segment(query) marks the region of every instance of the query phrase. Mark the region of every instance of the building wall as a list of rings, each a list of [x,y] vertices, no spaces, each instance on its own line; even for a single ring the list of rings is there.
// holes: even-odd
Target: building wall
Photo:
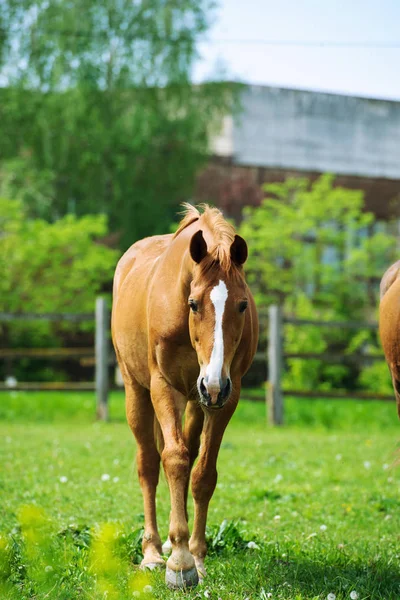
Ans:
[[[212,147],[215,156],[208,168],[199,176],[196,194],[196,198],[215,202],[235,217],[244,204],[258,204],[263,195],[260,187],[262,183],[282,180],[289,176],[305,176],[313,179],[321,173],[330,172],[337,175],[337,185],[364,190],[367,208],[374,211],[378,217],[399,216],[400,182],[400,102],[387,101],[314,92],[259,86],[249,86],[242,91],[242,113],[235,121],[230,117],[225,118],[223,131],[214,139]]]
[[[242,99],[244,111],[233,127],[233,143],[235,162],[242,165],[265,166],[296,169],[373,177],[400,178],[400,102],[396,102],[259,86],[251,86],[244,90]]]
[[[265,195],[262,188],[263,184],[283,181],[289,177],[306,177],[312,182],[321,174],[315,171],[301,171],[294,169],[282,169],[263,167],[248,167],[236,165],[232,162],[215,157],[208,166],[198,175],[195,188],[194,198],[195,202],[212,202],[221,208],[227,216],[240,220],[243,207],[247,205],[258,206]],[[364,193],[366,210],[373,212],[378,219],[386,220],[392,218],[400,219],[400,179],[372,178],[347,175],[338,175],[335,179],[335,185],[353,189],[361,189]]]

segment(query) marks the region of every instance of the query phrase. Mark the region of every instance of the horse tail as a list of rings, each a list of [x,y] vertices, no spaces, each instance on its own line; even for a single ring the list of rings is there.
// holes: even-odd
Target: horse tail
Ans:
[[[157,449],[161,457],[162,452],[164,448],[164,440],[163,435],[160,424],[155,414],[154,416],[153,431],[154,439]]]

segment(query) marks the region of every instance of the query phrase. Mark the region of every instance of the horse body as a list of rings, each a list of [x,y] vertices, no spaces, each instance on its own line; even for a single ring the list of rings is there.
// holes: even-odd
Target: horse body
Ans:
[[[169,535],[172,545],[172,553],[167,563],[167,582],[174,587],[196,584],[198,576],[204,577],[205,529],[208,506],[217,481],[216,461],[224,430],[237,405],[242,377],[251,364],[258,342],[258,322],[254,301],[244,279],[242,265],[247,256],[247,246],[217,210],[206,207],[203,214],[189,206],[186,215],[175,234],[148,238],[134,244],[120,260],[115,273],[112,324],[113,340],[125,385],[127,418],[138,444],[137,458],[140,483],[144,498],[145,515],[144,554],[142,566],[164,565],[156,520],[155,495],[159,472],[160,452],[170,490],[171,512]],[[201,436],[202,441],[199,459],[192,473],[192,490],[195,509],[193,531],[189,542],[186,506],[190,473],[199,450]]]
[[[382,279],[380,287],[381,298],[380,303],[380,308],[379,327],[381,340],[386,360],[390,369],[397,405],[398,413],[400,417],[400,260],[389,268],[385,273]]]

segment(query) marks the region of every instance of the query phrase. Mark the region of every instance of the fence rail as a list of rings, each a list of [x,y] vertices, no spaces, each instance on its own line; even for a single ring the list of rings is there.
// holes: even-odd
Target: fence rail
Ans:
[[[47,390],[54,391],[58,390],[73,391],[96,390],[96,407],[97,417],[102,420],[108,420],[108,397],[109,389],[108,366],[113,362],[113,358],[110,354],[109,345],[110,315],[105,299],[98,296],[95,303],[94,313],[38,313],[12,313],[0,312],[0,322],[25,321],[76,322],[95,321],[95,341],[94,348],[57,348],[35,349],[0,349],[0,359],[26,358],[43,358],[55,360],[70,359],[81,359],[95,364],[95,382],[10,382],[0,383],[0,391],[9,390],[28,390],[32,391]]]
[[[54,322],[65,321],[76,322],[93,321],[93,313],[16,313],[0,312],[0,322],[23,321],[50,321]]]
[[[308,352],[284,353],[284,325],[288,323],[299,326],[310,325],[321,327],[348,329],[362,329],[378,330],[378,323],[350,321],[326,321],[294,318],[284,315],[281,307],[274,305],[269,308],[268,343],[267,352],[257,352],[254,360],[266,363],[269,374],[265,392],[244,392],[247,397],[256,400],[266,399],[269,423],[278,425],[284,423],[284,396],[316,398],[357,399],[369,400],[394,401],[393,395],[373,394],[365,392],[349,393],[333,390],[295,390],[282,388],[282,375],[285,359],[315,359],[343,364],[352,364],[371,363],[384,360],[383,354],[371,355],[358,352],[350,354],[335,352],[324,352],[320,353]],[[96,409],[98,418],[104,420],[108,419],[108,396],[110,387],[108,367],[116,363],[114,353],[110,350],[109,335],[110,315],[104,298],[96,298],[94,313],[84,313],[18,314],[0,312],[0,322],[22,321],[50,321],[54,322],[65,321],[74,322],[95,321],[95,347],[23,349],[0,349],[0,360],[22,358],[58,360],[79,359],[81,364],[95,367],[95,380],[87,382],[22,382],[0,383],[0,391],[9,390],[44,390],[89,391],[96,390]],[[262,316],[266,315],[265,311],[260,311]]]
[[[329,322],[325,321],[293,318],[284,316],[281,307],[274,305],[269,308],[269,331],[268,348],[269,376],[266,388],[266,398],[268,418],[271,424],[280,425],[284,423],[284,396],[315,398],[352,399],[394,401],[394,396],[385,394],[362,392],[349,393],[335,390],[295,390],[282,388],[282,373],[284,360],[290,358],[316,359],[341,363],[359,363],[380,361],[384,360],[384,355],[366,355],[359,353],[350,354],[326,352],[320,353],[284,353],[284,324],[288,323],[300,326],[312,325],[345,329],[365,329],[378,330],[378,323],[349,321],[350,322],[336,321]]]

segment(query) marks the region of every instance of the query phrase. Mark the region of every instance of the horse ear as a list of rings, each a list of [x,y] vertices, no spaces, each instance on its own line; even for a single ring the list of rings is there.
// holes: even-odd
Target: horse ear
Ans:
[[[200,263],[207,254],[207,245],[204,239],[202,230],[200,230],[194,234],[191,239],[190,246],[190,254],[192,258],[196,263]]]
[[[239,235],[235,235],[235,238],[230,248],[230,253],[232,261],[237,265],[241,265],[245,263],[247,259],[248,255],[248,250],[246,241]]]

